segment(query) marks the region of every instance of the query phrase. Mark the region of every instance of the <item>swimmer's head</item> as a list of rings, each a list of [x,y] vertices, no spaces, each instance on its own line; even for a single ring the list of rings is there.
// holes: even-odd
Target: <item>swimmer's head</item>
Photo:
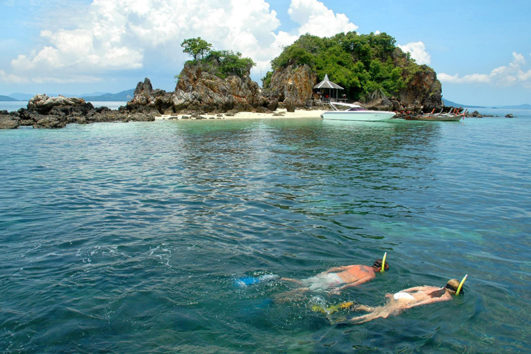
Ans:
[[[460,283],[459,282],[457,279],[450,279],[447,283],[445,287],[447,289],[453,294],[455,294],[458,288]],[[464,294],[464,289],[462,288],[461,287],[460,294]]]
[[[376,259],[372,267],[376,270],[379,271],[380,271],[382,267],[382,259],[378,259],[377,261]],[[387,261],[385,263],[384,269],[386,272],[389,268],[389,265]]]

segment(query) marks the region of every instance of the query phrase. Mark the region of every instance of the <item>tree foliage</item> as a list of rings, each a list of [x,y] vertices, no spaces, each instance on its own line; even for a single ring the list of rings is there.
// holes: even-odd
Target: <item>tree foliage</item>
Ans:
[[[192,55],[195,61],[202,58],[211,50],[212,46],[211,44],[204,40],[199,37],[195,38],[186,39],[181,43],[181,47],[183,47],[183,52]]]
[[[191,62],[194,64],[202,65],[203,69],[219,77],[224,78],[230,75],[235,75],[241,77],[248,75],[251,69],[255,64],[251,58],[242,57],[242,53],[225,50],[212,50],[212,45],[199,37],[197,38],[185,39],[181,45],[184,49],[182,51],[195,57]]]
[[[382,92],[388,96],[396,96],[406,84],[414,72],[419,70],[419,66],[396,46],[396,42],[394,38],[385,33],[362,35],[358,35],[355,31],[346,33],[341,33],[329,38],[323,38],[307,34],[300,37],[295,43],[288,47],[276,58],[272,62],[272,69],[277,70],[292,66],[309,65],[320,79],[328,74],[331,80],[344,87],[348,98],[355,99],[365,98],[375,91]],[[268,72],[263,80],[264,87],[268,87],[272,76],[272,72]]]

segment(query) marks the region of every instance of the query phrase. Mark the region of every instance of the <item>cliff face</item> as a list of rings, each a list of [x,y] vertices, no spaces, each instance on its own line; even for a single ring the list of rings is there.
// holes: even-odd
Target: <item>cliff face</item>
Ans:
[[[161,90],[153,90],[150,80],[146,78],[143,82],[139,82],[135,91],[134,97],[127,105],[127,109],[132,111],[162,113],[170,114],[180,112],[225,112],[231,110],[248,111],[263,110],[267,107],[271,108],[271,101],[262,95],[261,90],[257,83],[251,80],[248,73],[242,76],[231,75],[225,78],[221,78],[204,69],[201,65],[187,63],[181,72],[174,92],[168,92]]]
[[[271,80],[269,88],[269,94],[288,107],[293,106],[299,107],[306,106],[312,98],[313,92],[313,87],[317,80],[317,76],[308,65],[298,66],[289,65],[286,69],[274,71]]]
[[[173,106],[176,111],[188,110],[199,111],[226,111],[234,109],[241,110],[251,110],[267,105],[267,101],[261,94],[260,89],[257,83],[251,80],[248,73],[242,77],[234,75],[229,76],[223,79],[203,69],[201,65],[186,64],[179,76],[179,79],[173,94]]]
[[[440,81],[437,79],[436,74],[432,69],[426,66],[421,66],[419,71],[413,74],[407,83],[406,87],[400,91],[399,96],[400,103],[403,105],[406,110],[420,110],[429,111],[442,107],[442,87]]]

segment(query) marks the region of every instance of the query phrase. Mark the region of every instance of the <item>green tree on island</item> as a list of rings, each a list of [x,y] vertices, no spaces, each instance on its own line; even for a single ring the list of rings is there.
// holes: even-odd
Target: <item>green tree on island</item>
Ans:
[[[181,47],[183,47],[183,52],[192,55],[195,62],[198,58],[203,58],[206,54],[210,52],[212,45],[199,37],[195,38],[186,39],[181,43]]]
[[[227,76],[234,75],[241,77],[248,75],[251,69],[255,64],[251,58],[242,57],[242,53],[225,50],[212,50],[212,45],[199,37],[196,38],[186,39],[182,42],[183,52],[193,56],[193,60],[189,63],[196,65],[201,65],[203,69],[221,78],[226,78]]]

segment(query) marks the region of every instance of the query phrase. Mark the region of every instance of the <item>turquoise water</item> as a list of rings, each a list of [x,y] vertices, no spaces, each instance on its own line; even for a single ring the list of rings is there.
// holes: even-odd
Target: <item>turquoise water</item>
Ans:
[[[71,125],[59,130],[18,129],[0,132],[0,250],[0,351],[59,352],[143,352],[152,351],[223,352],[255,351],[266,352],[379,351],[466,351],[477,352],[526,351],[531,343],[529,337],[531,194],[531,114],[522,110],[516,119],[497,118],[446,123],[426,122],[358,123],[297,120],[199,121]],[[332,305],[349,299],[370,305],[384,304],[384,294],[417,285],[442,285],[450,278],[460,278],[467,272],[466,294],[452,301],[412,309],[398,316],[354,326],[334,326],[322,314],[311,311],[311,304],[321,300]],[[339,295],[309,294],[288,303],[273,300],[290,287],[279,280],[235,289],[234,278],[270,273],[293,278],[306,278],[333,266],[370,263],[387,252],[390,271],[357,288],[351,288]],[[354,315],[343,311],[336,318]]]

